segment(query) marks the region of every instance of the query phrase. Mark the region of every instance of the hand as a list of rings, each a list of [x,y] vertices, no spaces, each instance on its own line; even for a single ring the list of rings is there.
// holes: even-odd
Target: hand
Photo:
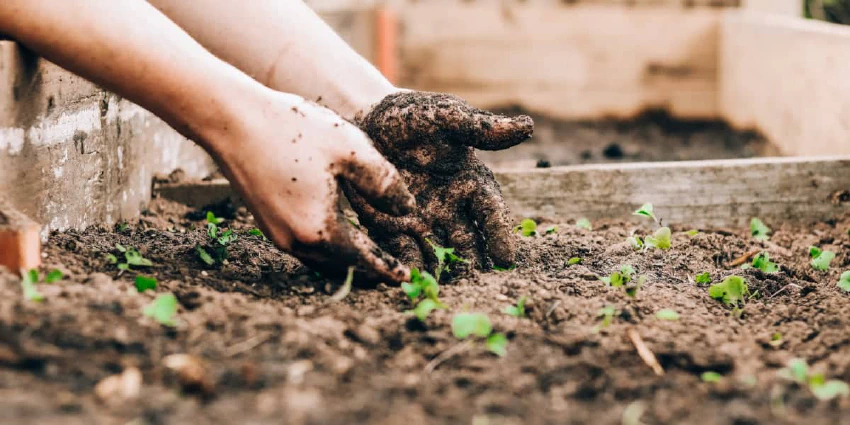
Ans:
[[[515,245],[510,214],[502,198],[499,186],[490,170],[476,157],[474,149],[499,150],[511,147],[529,138],[533,131],[533,121],[527,116],[508,118],[477,109],[457,97],[444,94],[405,91],[389,95],[356,122],[373,140],[377,149],[396,165],[417,201],[416,213],[401,217],[393,217],[375,209],[353,190],[347,190],[347,194],[362,223],[369,231],[372,238],[406,264],[420,266],[427,263],[432,267],[435,260],[428,241],[455,248],[458,255],[482,267],[490,267],[488,259],[502,268],[512,265],[515,259]]]
[[[329,110],[295,96],[275,92],[268,95],[255,109],[243,111],[234,128],[227,129],[211,150],[227,176],[242,196],[266,236],[279,246],[324,275],[342,275],[349,265],[357,265],[372,278],[394,283],[409,280],[409,269],[379,248],[340,213],[338,181],[344,181],[370,205],[377,209],[393,215],[409,213],[414,207],[414,199],[408,191],[396,169],[375,150],[364,133]]]

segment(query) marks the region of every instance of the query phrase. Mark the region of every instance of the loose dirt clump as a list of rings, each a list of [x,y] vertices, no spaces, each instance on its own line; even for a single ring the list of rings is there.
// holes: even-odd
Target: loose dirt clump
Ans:
[[[18,278],[7,271],[0,274],[0,423],[132,423],[462,424],[617,424],[638,414],[642,423],[736,424],[779,423],[833,424],[847,421],[850,399],[818,401],[807,388],[776,377],[791,358],[802,358],[828,378],[850,381],[850,297],[836,286],[840,274],[850,266],[850,217],[806,227],[772,225],[776,231],[768,242],[753,241],[748,230],[704,230],[692,236],[674,225],[671,250],[634,251],[625,240],[637,226],[631,222],[596,222],[592,232],[561,222],[557,234],[518,238],[518,264],[512,271],[467,274],[441,286],[440,298],[450,309],[434,311],[424,325],[404,312],[412,308],[399,287],[355,288],[341,303],[326,302],[339,287],[308,270],[250,231],[254,224],[244,210],[223,207],[216,212],[237,235],[226,264],[209,266],[200,260],[194,246],[207,240],[203,213],[158,200],[137,224],[52,235],[46,246],[45,271],[56,267],[66,274],[60,282],[37,284],[45,299],[40,303],[24,300]],[[501,359],[475,344],[459,349],[450,327],[453,312],[485,312],[509,340],[507,355]],[[694,275],[708,271],[714,284],[733,273],[744,277],[759,295],[736,312],[707,296],[708,285],[695,283]],[[154,265],[136,270],[159,279],[158,289],[139,294],[133,285],[134,271],[121,273],[105,257],[116,252],[115,243],[135,248]],[[156,294],[174,292],[179,302],[176,327],[163,326],[142,314]],[[598,279],[629,264],[647,280],[634,299]],[[730,261],[752,250],[766,250],[781,269],[776,273],[725,268]],[[96,384],[112,376],[110,384],[138,374],[142,375],[141,386],[98,392],[122,397],[118,403],[95,396]],[[808,246],[815,245],[838,253],[827,273],[809,267]],[[632,334],[636,333],[665,371],[659,377],[636,352]],[[527,318],[514,318],[501,312],[521,296],[528,296]],[[675,309],[681,319],[667,322],[654,316],[660,309]],[[616,311],[609,326],[601,327],[600,310],[609,305]],[[452,348],[458,353],[441,361],[430,373],[423,371],[431,361]],[[722,374],[720,382],[702,382],[704,371]],[[580,264],[568,264],[572,257],[581,257]]]

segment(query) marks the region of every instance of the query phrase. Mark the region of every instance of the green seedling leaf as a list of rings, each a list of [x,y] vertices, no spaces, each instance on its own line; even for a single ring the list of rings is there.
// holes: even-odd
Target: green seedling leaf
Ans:
[[[529,237],[537,235],[537,223],[533,219],[527,218],[522,220],[520,224],[514,230],[520,232],[522,236]]]
[[[505,335],[501,333],[496,333],[491,335],[486,339],[485,344],[487,350],[495,354],[500,357],[504,357],[507,353],[506,348],[508,343],[507,339]]]
[[[638,292],[645,282],[647,277],[642,275],[638,278],[637,282],[626,286],[625,292],[628,296],[633,298],[636,297]]]
[[[411,283],[402,283],[402,289],[411,301],[415,301],[419,296],[423,295],[427,298],[439,302],[438,298],[439,292],[439,286],[435,278],[427,272],[423,272],[416,268],[411,268]]]
[[[778,272],[779,268],[776,263],[770,261],[768,252],[762,252],[755,256],[752,261],[752,267],[760,270],[766,273],[771,273]]]
[[[680,319],[679,314],[675,310],[669,309],[662,309],[655,314],[658,319],[663,320],[672,321],[676,321]]]
[[[844,291],[846,292],[850,292],[850,271],[846,271],[842,273],[838,282],[838,287]]]
[[[783,338],[781,333],[777,332],[772,334],[771,339],[772,340],[768,343],[772,346],[776,348],[780,347],[784,342]]]
[[[671,246],[671,231],[669,227],[662,227],[657,229],[653,235],[645,237],[645,242],[647,246],[657,248],[663,250],[668,250]]]
[[[600,280],[608,284],[613,287],[621,287],[627,284],[632,281],[632,276],[635,272],[634,268],[630,265],[626,264],[621,266],[620,272],[614,272],[607,277],[601,277]]]
[[[597,316],[603,319],[594,327],[592,331],[594,333],[598,333],[602,329],[607,328],[613,321],[614,316],[618,314],[618,312],[614,306],[610,305],[602,308],[597,312]]]
[[[346,278],[343,284],[337,292],[329,298],[327,302],[330,303],[342,301],[344,298],[348,296],[352,288],[355,266],[349,266]]]
[[[116,264],[118,261],[117,257],[115,255],[111,254],[107,254],[105,257],[106,261],[110,264]]]
[[[454,254],[454,248],[448,248],[442,247],[426,239],[426,240],[431,246],[438,261],[438,264],[434,276],[438,282],[443,271],[450,271],[450,267],[454,264],[459,263],[468,263],[468,261]]]
[[[835,253],[830,251],[824,251],[817,247],[813,246],[809,248],[809,253],[812,258],[810,263],[812,267],[816,270],[822,271],[826,271],[829,269],[831,261],[835,258]]]
[[[527,298],[526,296],[521,296],[517,301],[516,305],[509,306],[505,307],[504,312],[509,315],[515,317],[526,317],[525,305]]]
[[[707,272],[702,272],[704,273],[696,274],[695,279],[696,283],[704,284],[708,284],[711,283],[711,278],[709,273]]]
[[[489,336],[492,331],[492,325],[487,315],[483,313],[458,313],[453,317],[452,324],[452,329],[454,336],[458,339],[465,339],[470,336],[475,336],[483,338]]]
[[[124,232],[128,227],[129,226],[126,222],[119,225],[116,230],[119,233]]]
[[[502,272],[507,271],[511,271],[516,269],[516,265],[512,265],[509,267],[508,268],[497,266],[494,265],[493,268],[494,271]]]
[[[653,212],[653,205],[650,203],[646,203],[633,213],[633,215],[641,216],[650,218],[655,221],[658,221],[656,217]]]
[[[831,380],[818,384],[810,384],[810,389],[816,398],[822,401],[826,401],[841,397],[846,397],[850,396],[850,386],[845,382],[838,380]]]
[[[154,290],[157,286],[157,278],[140,275],[137,275],[135,279],[135,287],[138,292],[143,292],[149,289]]]
[[[122,253],[127,251],[127,248],[120,244],[116,243],[115,246],[115,247],[118,251],[122,252]]]
[[[693,229],[686,232],[685,233],[689,236],[695,236],[700,233],[699,230]]]
[[[121,270],[125,271],[129,270],[129,264],[125,263],[119,263],[117,266],[118,269]]]
[[[54,283],[64,278],[64,275],[60,270],[56,269],[52,269],[47,275],[45,279],[45,283]]]
[[[750,224],[752,237],[757,240],[764,241],[769,240],[769,234],[773,231],[763,223],[760,219],[753,217]]]
[[[808,381],[809,371],[807,363],[804,359],[795,358],[790,360],[785,368],[780,370],[778,374],[780,377],[800,383],[805,385]]]
[[[701,374],[701,380],[704,382],[714,383],[718,382],[722,379],[722,375],[716,372],[710,371],[706,371]]]
[[[638,250],[644,247],[644,243],[642,239],[638,236],[631,236],[627,238],[627,241],[633,249]]]
[[[432,311],[438,309],[444,309],[444,306],[438,302],[431,299],[423,299],[418,303],[414,309],[409,311],[409,312],[417,317],[420,321],[425,322]]]
[[[152,262],[148,259],[145,258],[134,248],[131,247],[126,249],[125,254],[126,263],[131,266],[146,267],[151,266]]]
[[[37,290],[36,285],[39,279],[39,273],[35,268],[28,271],[21,271],[21,285],[24,299],[28,301],[38,302],[42,302],[44,299],[43,295]]]
[[[739,276],[729,276],[721,282],[709,287],[709,293],[710,297],[721,301],[728,306],[736,307],[745,301],[745,296],[749,295],[749,289],[745,279]]]
[[[207,233],[208,237],[212,240],[216,240],[217,236],[219,230],[217,225],[212,223],[207,223]]]
[[[217,237],[215,238],[218,243],[223,246],[226,246],[237,239],[237,235],[235,235],[231,229],[219,233]]]
[[[581,218],[576,221],[576,227],[580,229],[585,229],[589,231],[592,231],[592,224],[589,219],[585,218]]]
[[[568,260],[567,264],[570,265],[574,265],[579,264],[582,262],[582,258],[580,257],[572,257]]]
[[[554,225],[545,229],[544,234],[547,235],[553,234],[557,233],[558,229],[558,226]]]
[[[250,230],[247,232],[251,235],[260,237],[264,240],[268,240],[267,238],[261,230],[257,228],[255,228]]]
[[[161,294],[143,309],[143,313],[145,316],[150,317],[160,323],[167,326],[175,326],[176,324],[174,318],[177,312],[178,304],[176,297],[170,293]]]
[[[207,211],[206,215],[206,219],[207,223],[216,225],[220,224],[224,222],[224,218],[217,218],[212,211]]]
[[[199,245],[195,247],[200,259],[206,264],[210,266],[214,265],[215,264],[215,260],[204,248]]]

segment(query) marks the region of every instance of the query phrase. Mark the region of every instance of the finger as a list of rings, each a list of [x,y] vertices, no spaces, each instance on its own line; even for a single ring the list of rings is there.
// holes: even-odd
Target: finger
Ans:
[[[473,224],[463,219],[455,219],[446,230],[448,242],[448,246],[455,249],[455,254],[461,258],[469,261],[470,267],[483,267],[484,263],[479,245],[479,231],[475,228]]]
[[[514,264],[516,253],[515,239],[512,231],[512,223],[509,210],[503,199],[496,181],[488,182],[472,197],[469,212],[472,219],[478,224],[484,240],[485,250],[495,265],[502,267],[509,267]]]
[[[457,98],[452,97],[440,100],[436,116],[438,122],[442,122],[458,133],[461,144],[479,149],[488,150],[502,150],[516,145],[530,138],[533,133],[533,120],[528,116],[507,117],[478,109]]]
[[[420,246],[414,238],[408,235],[400,234],[393,237],[381,240],[376,240],[376,243],[408,267],[415,267],[422,270],[425,265],[425,261]]]
[[[357,150],[351,150],[340,158],[338,166],[338,173],[360,194],[379,210],[396,216],[408,214],[415,209],[416,205],[415,199],[408,189],[402,177],[395,167],[370,145],[365,143]]]

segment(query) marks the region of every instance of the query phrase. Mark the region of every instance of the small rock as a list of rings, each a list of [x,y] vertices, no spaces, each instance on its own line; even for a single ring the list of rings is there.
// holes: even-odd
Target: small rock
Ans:
[[[366,324],[362,324],[356,328],[353,332],[356,339],[364,343],[371,345],[377,345],[382,340],[380,332],[373,327]]]
[[[139,395],[142,382],[142,374],[136,367],[128,367],[120,374],[112,375],[101,380],[95,387],[94,392],[97,398],[101,401],[108,404],[117,404],[122,402],[136,399]]]
[[[199,394],[204,397],[209,397],[213,395],[215,390],[215,384],[211,380],[204,364],[201,359],[191,355],[185,354],[175,354],[167,356],[163,360],[164,366],[174,372],[183,391],[189,393]]]
[[[287,374],[287,381],[293,384],[298,384],[303,383],[306,373],[313,369],[313,363],[308,360],[301,360],[293,363],[288,367]]]

